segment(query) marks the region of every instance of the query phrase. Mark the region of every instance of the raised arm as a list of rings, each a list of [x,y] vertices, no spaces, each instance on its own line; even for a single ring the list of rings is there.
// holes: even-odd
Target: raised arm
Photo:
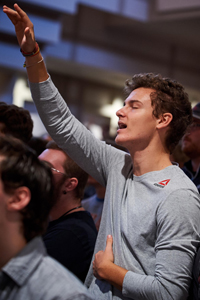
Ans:
[[[42,56],[40,52],[37,44],[35,40],[34,29],[33,23],[30,20],[27,14],[16,4],[14,4],[14,10],[10,8],[5,5],[3,7],[3,12],[7,14],[8,17],[11,21],[15,27],[16,36],[22,53],[25,57],[25,61],[28,77],[30,82],[34,82],[35,83],[44,81],[48,78],[48,74]]]
[[[58,145],[78,164],[88,173],[103,185],[104,185],[109,172],[108,161],[110,164],[116,153],[117,157],[114,162],[124,161],[124,154],[121,155],[113,146],[111,152],[115,154],[110,154],[110,148],[109,146],[95,138],[71,113],[66,102],[55,87],[48,74],[40,52],[37,46],[35,39],[33,24],[25,12],[16,4],[15,4],[13,9],[3,6],[3,10],[7,15],[14,25],[19,45],[22,53],[25,57],[26,67],[33,100],[37,108],[37,110],[46,129]]]

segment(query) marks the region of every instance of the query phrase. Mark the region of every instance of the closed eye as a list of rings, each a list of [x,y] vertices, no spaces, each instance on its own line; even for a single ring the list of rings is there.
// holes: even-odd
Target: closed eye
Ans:
[[[138,109],[141,105],[141,102],[138,100],[127,100],[124,102],[124,106],[127,105],[132,108],[134,109]]]

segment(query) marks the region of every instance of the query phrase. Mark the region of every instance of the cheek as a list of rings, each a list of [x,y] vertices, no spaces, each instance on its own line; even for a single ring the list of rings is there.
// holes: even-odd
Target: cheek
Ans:
[[[196,132],[191,132],[189,135],[191,141],[195,142],[193,143],[198,143],[199,144],[200,137],[200,133]]]
[[[59,176],[53,175],[53,183],[55,187],[59,184]]]
[[[192,140],[197,147],[200,148],[200,133],[199,135],[195,135],[195,136]]]

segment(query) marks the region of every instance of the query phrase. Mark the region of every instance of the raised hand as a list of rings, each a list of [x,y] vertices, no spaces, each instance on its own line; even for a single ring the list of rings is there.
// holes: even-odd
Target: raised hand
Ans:
[[[16,4],[14,4],[14,10],[10,8],[5,5],[3,7],[3,12],[7,14],[8,17],[11,21],[15,27],[16,36],[21,49],[25,52],[32,52],[35,47],[36,41],[35,43],[34,28],[33,24],[30,20],[27,14]]]

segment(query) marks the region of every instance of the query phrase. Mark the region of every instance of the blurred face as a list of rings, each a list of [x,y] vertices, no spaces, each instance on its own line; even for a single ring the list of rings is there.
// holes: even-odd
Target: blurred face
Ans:
[[[1,122],[0,123],[0,136],[5,136],[5,132],[4,134],[5,128],[5,124]]]
[[[182,150],[188,157],[193,158],[200,156],[200,120],[195,118],[193,118],[193,122],[192,124],[185,135],[184,136],[182,140]]]
[[[12,196],[5,193],[2,180],[0,178],[0,239],[1,237],[5,238],[5,228],[3,226],[5,225],[6,227],[6,219],[8,222],[7,205],[8,201],[11,196],[12,198]],[[0,156],[0,161],[2,161],[2,156]],[[1,235],[2,233],[3,235],[3,236]]]
[[[153,109],[151,103],[150,94],[155,91],[149,88],[142,88],[142,87],[132,91],[126,100],[125,99],[124,107],[117,111],[116,115],[117,115],[119,119],[116,140],[115,138],[116,143],[127,148],[130,152],[137,142],[137,146],[141,149],[147,146],[153,137],[156,131],[156,125],[157,123],[155,118],[152,113]]]
[[[3,229],[3,224],[5,224],[6,214],[7,216],[6,209],[6,205],[8,197],[7,193],[6,195],[3,188],[3,184],[1,180],[0,181],[0,226],[1,224],[0,228]],[[1,229],[0,232],[1,234]]]
[[[65,154],[62,151],[54,149],[47,149],[41,153],[39,157],[39,159],[47,162],[54,170],[52,170],[54,180],[56,189],[57,188],[61,188],[60,187],[67,177],[65,175],[65,171],[63,167],[64,164],[66,160],[67,159]],[[58,171],[55,171],[56,170]]]

